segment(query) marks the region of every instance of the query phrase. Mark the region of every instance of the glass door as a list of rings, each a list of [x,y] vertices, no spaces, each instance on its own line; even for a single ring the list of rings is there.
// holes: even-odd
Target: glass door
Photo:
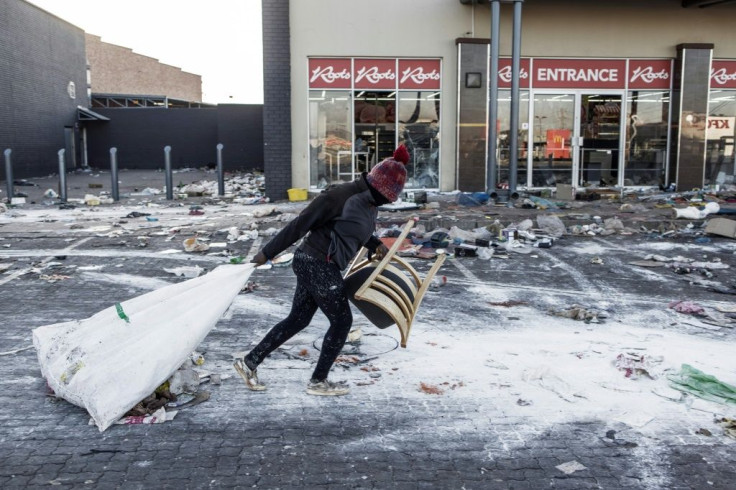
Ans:
[[[354,100],[354,142],[352,154],[345,154],[340,161],[340,178],[353,180],[362,172],[370,170],[374,164],[392,155],[395,148],[396,138],[396,92],[380,92],[360,91],[355,93]]]
[[[534,97],[532,126],[532,162],[531,187],[552,187],[559,183],[566,184],[571,184],[575,175],[577,154],[573,150],[572,145],[576,127],[576,93],[535,93]]]
[[[621,114],[622,96],[618,94],[589,94],[583,93],[579,96],[580,118],[576,141],[579,153],[578,162],[579,172],[576,185],[588,187],[611,187],[619,184],[619,169],[621,137]]]

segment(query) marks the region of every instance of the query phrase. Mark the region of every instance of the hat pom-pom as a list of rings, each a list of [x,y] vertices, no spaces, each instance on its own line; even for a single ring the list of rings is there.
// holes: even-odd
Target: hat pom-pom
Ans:
[[[402,144],[394,151],[393,155],[393,159],[406,165],[409,161],[410,157],[409,153],[406,147]]]

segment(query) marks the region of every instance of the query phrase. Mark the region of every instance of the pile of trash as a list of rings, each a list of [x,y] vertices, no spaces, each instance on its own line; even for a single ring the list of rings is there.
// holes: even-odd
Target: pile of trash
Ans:
[[[431,259],[438,253],[445,253],[452,257],[476,257],[487,260],[495,256],[508,258],[508,252],[525,254],[532,252],[533,248],[550,248],[556,240],[566,233],[565,226],[559,218],[553,215],[537,217],[538,228],[534,228],[534,223],[529,219],[505,225],[497,219],[491,224],[468,231],[455,226],[448,228],[436,228],[428,231],[422,223],[413,228],[405,242],[397,252],[399,256]],[[384,240],[396,237],[402,232],[397,225],[379,231],[378,236]]]
[[[166,381],[150,394],[125,413],[115,424],[119,425],[148,424],[162,423],[174,419],[179,410],[194,406],[210,399],[211,392],[199,389],[205,382],[214,385],[220,385],[223,379],[230,378],[229,374],[223,375],[195,369],[192,365],[199,366],[204,364],[204,355],[194,351],[191,357]],[[93,418],[89,425],[95,424]]]

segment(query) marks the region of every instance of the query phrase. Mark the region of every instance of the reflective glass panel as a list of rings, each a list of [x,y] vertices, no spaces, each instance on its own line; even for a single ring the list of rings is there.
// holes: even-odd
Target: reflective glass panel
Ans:
[[[403,91],[399,93],[398,118],[399,143],[405,144],[410,154],[410,160],[407,166],[407,179],[406,188],[439,188],[439,136],[440,92],[415,92]]]
[[[369,171],[372,166],[384,159],[392,155],[396,145],[396,101],[395,92],[380,92],[358,91],[354,97],[354,116],[355,138],[354,153],[351,158],[340,158],[339,175],[341,181],[352,180],[361,172]]]
[[[533,150],[532,187],[544,187],[553,186],[558,183],[568,184],[572,183],[572,166],[573,158],[571,144],[571,140],[574,133],[575,94],[536,94],[534,98],[534,117],[532,122],[533,144]]]
[[[352,151],[351,97],[349,91],[311,90],[309,96],[309,127],[310,149],[309,159],[310,169],[310,187],[323,188],[335,181],[339,180],[339,163],[347,154],[349,159]]]
[[[669,91],[630,91],[628,95],[626,115],[626,137],[624,149],[624,186],[657,186],[664,185],[667,148],[669,103]]]
[[[716,184],[721,185],[734,183],[736,156],[734,149],[734,141],[736,134],[736,90],[712,90],[710,94],[708,123],[706,127],[706,159],[705,184],[710,185]]]
[[[497,124],[498,132],[498,166],[497,185],[503,188],[507,188],[509,180],[510,148],[510,132],[511,90],[499,90],[498,103],[498,120]],[[529,108],[529,91],[519,91],[519,98],[518,152],[517,157],[517,186],[527,186],[527,165],[528,143],[530,125],[528,120]]]
[[[581,98],[580,125],[580,134],[582,138],[579,161],[580,171],[579,185],[592,186],[610,187],[618,184],[619,155],[621,126],[621,95],[583,94]]]

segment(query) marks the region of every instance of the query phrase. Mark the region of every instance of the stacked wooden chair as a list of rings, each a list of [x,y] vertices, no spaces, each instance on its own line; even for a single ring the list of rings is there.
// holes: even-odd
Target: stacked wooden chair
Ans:
[[[433,278],[445,260],[445,254],[438,254],[433,265],[423,279],[407,261],[396,255],[416,221],[410,220],[404,227],[401,234],[392,245],[386,255],[380,260],[368,260],[367,249],[362,248],[348,266],[344,277],[349,297],[354,305],[377,327],[383,329],[396,324],[400,332],[402,348],[406,346],[412,323],[424,296]]]

